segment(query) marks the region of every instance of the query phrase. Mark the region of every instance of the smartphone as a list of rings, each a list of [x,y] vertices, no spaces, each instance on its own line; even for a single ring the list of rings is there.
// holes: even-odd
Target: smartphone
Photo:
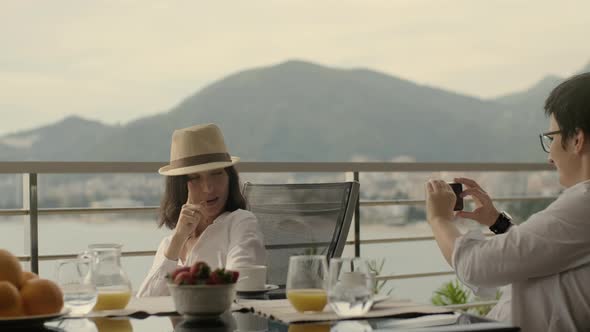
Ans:
[[[461,183],[449,183],[449,184],[453,190],[456,196],[456,203],[454,207],[454,211],[459,211],[463,210],[463,199],[460,194],[461,194],[463,190],[462,185]]]

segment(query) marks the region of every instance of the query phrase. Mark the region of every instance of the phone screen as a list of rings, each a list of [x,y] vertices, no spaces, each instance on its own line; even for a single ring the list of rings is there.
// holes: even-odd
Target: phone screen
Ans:
[[[456,196],[456,203],[454,207],[454,211],[458,211],[463,210],[463,199],[460,195],[463,190],[462,188],[462,184],[460,183],[449,183],[449,184],[452,188]]]

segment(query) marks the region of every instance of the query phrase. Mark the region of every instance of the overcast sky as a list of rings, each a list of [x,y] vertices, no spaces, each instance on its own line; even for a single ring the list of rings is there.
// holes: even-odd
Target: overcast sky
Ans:
[[[0,134],[11,132],[53,122],[72,114],[111,123],[123,123],[136,118],[168,110],[184,98],[209,83],[233,72],[253,67],[271,65],[290,59],[306,60],[333,67],[366,67],[417,82],[486,98],[525,89],[547,74],[570,75],[590,62],[590,45],[588,41],[590,1],[507,0],[503,1],[483,0],[446,1],[442,0],[348,0],[206,1],[66,1],[0,0]]]

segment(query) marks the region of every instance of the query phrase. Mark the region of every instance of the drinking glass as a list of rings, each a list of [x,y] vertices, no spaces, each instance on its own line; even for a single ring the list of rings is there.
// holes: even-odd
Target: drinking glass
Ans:
[[[372,290],[373,282],[367,261],[359,257],[355,258],[336,258],[330,260],[329,280],[328,291],[328,301],[331,307],[337,315],[344,317],[362,316],[368,312],[373,304],[373,294]]]
[[[326,285],[327,273],[327,262],[325,256],[317,255],[309,256],[304,255],[300,256],[290,256],[286,287],[288,299],[295,309],[300,312],[315,312],[322,311],[327,303]]]
[[[97,300],[97,290],[91,280],[87,277],[89,273],[89,260],[81,258],[77,259],[61,260],[57,262],[56,273],[56,280],[62,290],[64,298],[64,306],[69,309],[71,314],[78,315],[86,314],[92,310]]]

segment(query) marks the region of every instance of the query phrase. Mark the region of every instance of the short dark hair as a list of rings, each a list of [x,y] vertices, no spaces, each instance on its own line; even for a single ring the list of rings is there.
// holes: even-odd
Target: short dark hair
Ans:
[[[590,135],[590,72],[586,72],[572,77],[563,82],[553,89],[546,101],[544,109],[547,116],[553,115],[561,131],[562,138],[562,145],[565,149],[565,144],[569,139],[573,137],[578,129]]]
[[[167,176],[164,196],[161,201],[159,213],[158,227],[165,226],[170,229],[174,229],[178,220],[182,206],[187,201],[188,193],[187,183],[189,179],[187,175],[182,175],[178,176]],[[225,211],[232,212],[238,209],[246,209],[246,201],[241,192],[238,172],[233,165],[224,169],[228,175],[229,179],[228,187],[229,191],[228,198],[225,207]]]

